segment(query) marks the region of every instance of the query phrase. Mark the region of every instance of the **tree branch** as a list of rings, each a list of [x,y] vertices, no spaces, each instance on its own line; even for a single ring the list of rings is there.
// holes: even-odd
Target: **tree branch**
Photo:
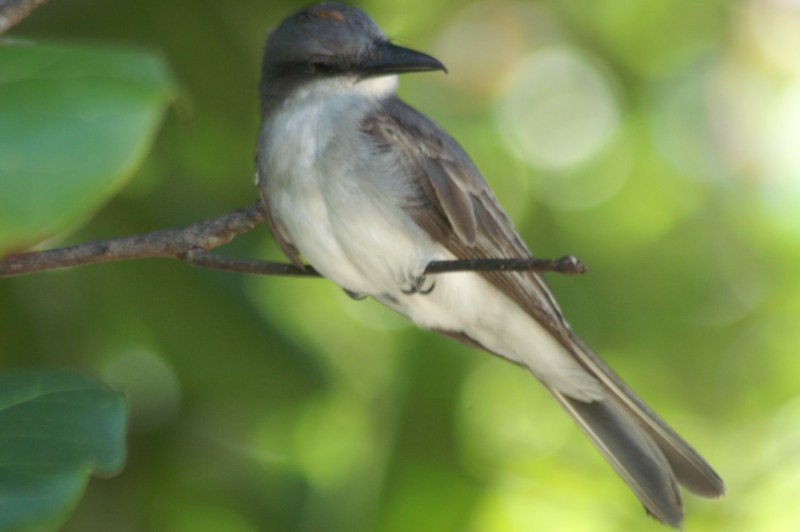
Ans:
[[[266,215],[259,201],[246,208],[236,210],[214,219],[200,222],[181,228],[160,230],[133,236],[93,242],[84,243],[64,248],[13,255],[0,259],[0,277],[7,277],[88,264],[147,258],[169,258],[187,260],[191,258],[193,249],[207,250],[229,243],[236,235],[247,232],[266,220]]]
[[[46,2],[48,0],[0,0],[0,35],[4,33],[30,14],[35,9]]]
[[[181,260],[195,266],[241,273],[268,275],[320,276],[312,266],[297,267],[291,264],[277,263],[229,257],[212,254],[208,250],[227,244],[236,236],[249,231],[266,220],[266,213],[259,201],[248,207],[233,211],[214,219],[203,221],[181,228],[160,230],[133,236],[79,244],[64,248],[12,255],[0,259],[0,278],[10,277],[89,264],[148,258],[168,258]],[[571,274],[585,273],[586,269],[575,257],[569,256],[558,259],[539,259],[531,258],[509,259],[473,259],[431,262],[425,270],[425,274],[432,274],[463,271],[532,271]]]

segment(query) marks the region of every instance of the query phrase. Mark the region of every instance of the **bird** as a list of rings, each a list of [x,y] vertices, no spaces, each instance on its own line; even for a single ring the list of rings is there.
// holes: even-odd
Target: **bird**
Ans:
[[[724,495],[724,481],[701,456],[643,402],[570,328],[549,288],[538,272],[464,272],[424,275],[429,262],[462,259],[528,258],[532,255],[468,154],[448,133],[396,96],[399,74],[448,70],[434,57],[393,43],[364,11],[338,2],[325,2],[293,12],[268,34],[264,48],[259,93],[262,113],[256,152],[256,180],[268,223],[279,248],[296,267],[307,263],[354,298],[371,297],[418,324],[526,368],[565,410],[644,506],[648,515],[669,526],[680,527],[684,515],[679,485],[698,496],[714,498]]]

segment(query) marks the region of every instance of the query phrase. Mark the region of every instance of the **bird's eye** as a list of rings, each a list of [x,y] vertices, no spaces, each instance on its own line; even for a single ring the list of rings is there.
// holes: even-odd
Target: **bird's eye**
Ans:
[[[330,74],[335,72],[336,68],[333,64],[325,60],[312,60],[309,64],[309,69],[312,74]]]

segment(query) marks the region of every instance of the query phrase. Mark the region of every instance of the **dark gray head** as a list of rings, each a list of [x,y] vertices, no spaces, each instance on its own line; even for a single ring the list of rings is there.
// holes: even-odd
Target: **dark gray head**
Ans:
[[[326,2],[295,12],[284,20],[268,37],[265,47],[262,69],[261,90],[262,104],[271,99],[288,94],[293,89],[307,82],[328,77],[348,76],[355,80],[397,73],[445,69],[442,63],[430,56],[391,44],[388,39],[371,18],[357,8],[334,2]]]

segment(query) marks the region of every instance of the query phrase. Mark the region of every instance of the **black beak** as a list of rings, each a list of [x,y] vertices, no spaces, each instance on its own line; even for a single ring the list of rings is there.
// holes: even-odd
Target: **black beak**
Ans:
[[[357,66],[358,72],[365,77],[372,77],[390,74],[440,70],[447,72],[446,67],[438,60],[426,54],[388,43],[382,43],[377,45],[369,56]]]

